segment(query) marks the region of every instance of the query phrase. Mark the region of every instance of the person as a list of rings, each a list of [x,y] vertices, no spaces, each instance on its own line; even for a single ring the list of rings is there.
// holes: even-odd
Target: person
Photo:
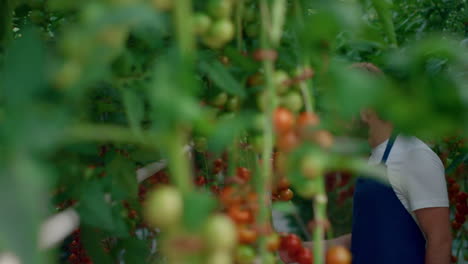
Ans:
[[[372,148],[369,164],[386,166],[386,176],[381,179],[366,177],[358,177],[353,198],[353,221],[351,233],[325,242],[326,247],[338,245],[349,248],[353,256],[353,264],[450,264],[452,242],[449,218],[449,204],[443,164],[437,155],[422,141],[415,137],[406,136],[397,134],[392,123],[382,119],[374,109],[369,108],[361,110],[360,119],[368,128],[368,142]],[[358,63],[351,67],[361,69],[378,76],[383,75],[382,71],[374,65],[369,63]],[[313,247],[313,242],[306,242],[306,246]]]

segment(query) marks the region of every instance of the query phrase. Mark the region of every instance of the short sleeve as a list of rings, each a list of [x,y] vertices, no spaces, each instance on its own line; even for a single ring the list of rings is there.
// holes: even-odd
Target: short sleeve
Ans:
[[[429,149],[419,148],[410,151],[404,162],[404,175],[405,183],[404,188],[407,194],[410,210],[413,211],[424,208],[439,207],[448,207],[449,205],[445,176],[444,167],[441,161],[437,155]]]

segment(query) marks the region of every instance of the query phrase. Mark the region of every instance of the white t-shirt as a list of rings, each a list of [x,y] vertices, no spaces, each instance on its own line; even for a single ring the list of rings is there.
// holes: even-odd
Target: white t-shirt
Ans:
[[[387,175],[388,179],[384,179],[391,185],[402,204],[417,222],[414,211],[424,208],[437,207],[448,207],[449,203],[445,177],[444,167],[438,156],[423,142],[415,137],[407,137],[399,135],[396,139],[386,163],[387,167]],[[369,160],[369,164],[379,164],[383,156],[388,140],[373,149]]]

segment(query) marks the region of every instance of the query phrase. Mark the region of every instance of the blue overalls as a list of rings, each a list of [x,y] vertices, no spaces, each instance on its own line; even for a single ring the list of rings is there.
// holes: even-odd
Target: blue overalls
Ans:
[[[424,264],[425,256],[425,247],[426,241],[420,229],[414,219],[401,203],[391,186],[370,178],[359,178],[356,183],[354,196],[353,213],[352,240],[351,249],[353,256],[353,264]],[[392,136],[388,142],[381,163],[386,166],[386,162],[394,143],[396,136]]]

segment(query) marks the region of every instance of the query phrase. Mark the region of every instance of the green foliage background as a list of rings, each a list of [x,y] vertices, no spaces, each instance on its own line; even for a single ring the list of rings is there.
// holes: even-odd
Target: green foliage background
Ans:
[[[104,0],[100,1],[26,0],[0,0],[0,209],[0,251],[12,250],[26,263],[54,263],[57,253],[53,251],[42,252],[37,249],[37,234],[42,221],[57,210],[54,205],[76,199],[86,246],[95,263],[113,263],[123,248],[128,249],[125,258],[138,258],[142,250],[141,241],[128,235],[135,223],[123,216],[121,201],[130,201],[139,211],[136,178],[131,176],[138,167],[172,154],[171,137],[189,127],[193,136],[203,135],[210,138],[210,150],[221,153],[236,136],[252,127],[251,113],[259,113],[255,98],[262,87],[247,87],[246,80],[260,68],[261,64],[243,56],[241,51],[253,52],[261,46],[259,35],[234,41],[222,49],[212,50],[198,42],[196,50],[181,56],[177,51],[181,36],[177,36],[172,14],[155,10],[146,1]],[[466,135],[468,128],[468,93],[467,0],[409,0],[405,1],[365,0],[360,1],[288,0],[288,11],[282,40],[278,48],[277,68],[293,72],[298,65],[311,65],[316,73],[314,80],[308,84],[318,112],[323,116],[324,126],[340,135],[344,129],[333,120],[349,120],[364,106],[374,106],[404,132],[436,141],[447,135]],[[209,101],[221,92],[240,99],[243,108],[234,115],[230,111],[200,107],[200,101]],[[348,64],[359,61],[370,61],[381,67],[388,76],[382,80],[374,80],[348,69]],[[118,241],[110,255],[98,250],[99,241],[112,236]],[[310,219],[310,202],[298,198],[295,202],[304,221]],[[350,224],[346,222],[336,224],[335,234],[347,232]],[[205,1],[194,1],[194,10],[202,12],[206,7]],[[218,61],[219,56],[227,56],[232,63],[227,66]],[[332,215],[345,214],[332,202]],[[246,1],[248,8],[258,10],[257,1]],[[114,150],[103,156],[98,152],[102,146]],[[114,202],[109,205],[103,199],[104,194],[110,194]],[[350,156],[358,157],[366,152],[362,151]],[[338,194],[332,191],[330,201]],[[258,27],[259,21],[248,22]],[[59,195],[51,195],[60,188]],[[104,170],[107,177],[99,176]]]

